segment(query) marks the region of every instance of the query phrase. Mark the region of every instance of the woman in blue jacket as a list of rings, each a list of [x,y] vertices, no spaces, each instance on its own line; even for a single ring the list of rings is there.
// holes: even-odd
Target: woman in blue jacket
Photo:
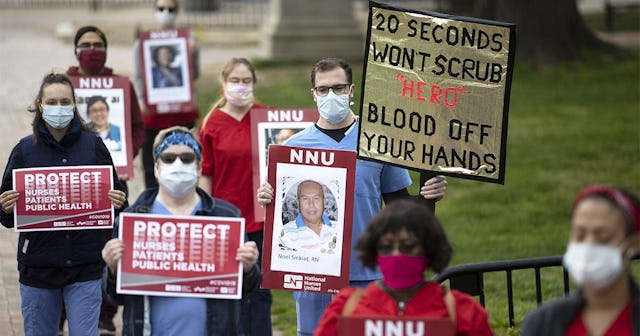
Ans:
[[[105,242],[104,230],[91,229],[87,230],[69,230],[20,232],[17,253],[22,311],[25,335],[55,335],[58,331],[62,302],[66,302],[66,311],[69,323],[69,330],[72,335],[98,335],[98,322],[101,300],[101,277],[103,265],[100,252]],[[102,140],[89,130],[83,122],[77,110],[72,82],[64,74],[50,73],[44,77],[37,96],[30,111],[34,113],[32,134],[21,139],[11,152],[3,177],[0,189],[0,221],[7,229],[14,226],[13,210],[20,193],[14,190],[12,175],[14,169],[40,167],[103,165],[113,166],[111,157]],[[114,168],[113,179],[117,190],[109,190],[108,197],[115,208],[120,209],[127,203],[123,186],[119,184]]]
[[[127,295],[116,295],[116,279],[117,265],[125,248],[123,241],[116,237],[105,244],[102,255],[107,265],[104,276],[105,280],[106,292],[111,300],[124,306],[122,335],[151,335],[160,334],[168,336],[179,335],[239,335],[238,325],[240,320],[240,300],[207,299],[194,297],[174,297]],[[153,153],[155,161],[155,174],[159,183],[159,187],[150,188],[143,192],[132,206],[124,211],[128,212],[160,214],[159,215],[241,217],[240,211],[232,204],[210,196],[196,185],[201,173],[202,147],[186,127],[176,126],[161,131],[154,140]],[[258,290],[261,278],[260,270],[256,264],[259,254],[255,241],[247,241],[237,250],[235,259],[243,264],[243,297]]]

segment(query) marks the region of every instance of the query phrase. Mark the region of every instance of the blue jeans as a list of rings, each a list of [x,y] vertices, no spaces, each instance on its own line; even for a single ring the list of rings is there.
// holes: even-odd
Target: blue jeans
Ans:
[[[323,294],[307,292],[293,292],[293,295],[296,302],[297,324],[298,336],[312,336],[325,309],[332,299],[332,294]],[[350,281],[349,285],[353,287],[365,287],[372,281]]]
[[[266,289],[258,289],[256,292],[246,297],[243,297],[241,303],[241,335],[248,336],[272,336],[271,308],[272,304],[272,295],[270,290]],[[260,269],[263,246],[263,230],[255,232],[248,233],[248,241],[255,241],[260,254],[257,264]]]
[[[57,336],[60,319],[63,299],[65,303],[69,332],[69,336],[99,336],[98,323],[102,298],[101,285],[101,279],[88,281],[72,283],[60,289],[47,289],[32,287],[20,284],[21,304],[24,326],[25,336]]]

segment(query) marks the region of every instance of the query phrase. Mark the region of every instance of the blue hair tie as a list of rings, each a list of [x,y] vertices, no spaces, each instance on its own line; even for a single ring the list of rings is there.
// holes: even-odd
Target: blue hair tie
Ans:
[[[185,145],[191,148],[195,153],[198,159],[201,160],[201,153],[200,148],[197,142],[190,133],[184,132],[172,132],[164,138],[162,142],[156,147],[155,152],[155,158],[157,159],[162,152],[169,147],[175,145]]]

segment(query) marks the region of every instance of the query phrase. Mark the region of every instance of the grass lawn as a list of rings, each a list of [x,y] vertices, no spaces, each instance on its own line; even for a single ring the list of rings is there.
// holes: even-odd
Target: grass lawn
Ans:
[[[436,213],[443,223],[455,250],[452,264],[563,254],[566,244],[571,203],[580,187],[597,182],[624,186],[640,195],[640,54],[634,53],[618,59],[606,58],[556,66],[538,73],[525,64],[517,64],[513,78],[509,121],[505,185],[500,185],[450,178],[446,197],[438,203]],[[263,104],[281,107],[313,107],[309,79],[310,63],[258,64],[258,82],[255,94]],[[517,330],[508,330],[505,281],[503,275],[486,277],[487,303],[492,324],[497,335],[517,334]],[[286,335],[295,335],[295,306],[290,292],[274,291],[273,313],[275,326]],[[535,304],[533,273],[514,273],[515,310],[517,323]],[[544,299],[561,296],[561,271],[543,274]],[[210,82],[199,86],[199,99],[204,112],[216,98],[220,88]],[[356,86],[360,84],[362,63],[353,63]],[[357,96],[354,108],[360,107]]]

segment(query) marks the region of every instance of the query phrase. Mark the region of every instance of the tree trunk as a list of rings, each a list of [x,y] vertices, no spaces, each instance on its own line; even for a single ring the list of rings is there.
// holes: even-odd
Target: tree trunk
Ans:
[[[516,57],[520,60],[526,59],[532,61],[538,66],[542,66],[560,61],[575,60],[580,57],[580,52],[586,50],[593,50],[611,52],[618,51],[616,47],[601,40],[586,26],[577,8],[576,0],[463,0],[449,0],[449,14],[466,15],[473,17],[513,23],[517,24],[516,33]]]

